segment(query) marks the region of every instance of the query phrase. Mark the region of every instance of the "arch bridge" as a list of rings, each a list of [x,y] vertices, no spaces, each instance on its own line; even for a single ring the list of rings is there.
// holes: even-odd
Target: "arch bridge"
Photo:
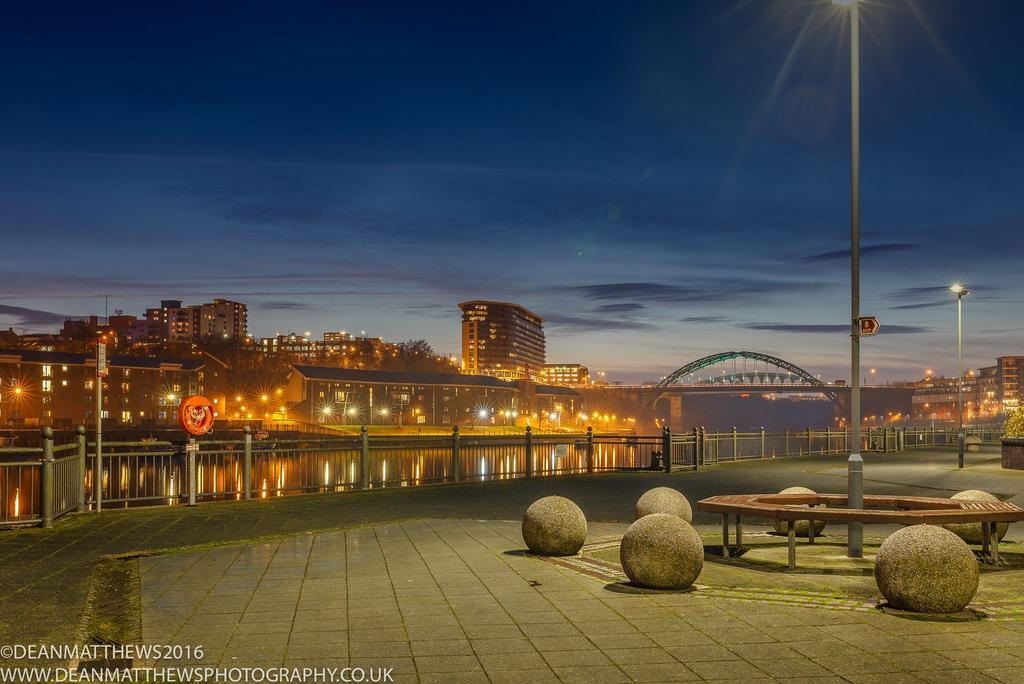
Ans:
[[[752,392],[821,393],[835,403],[846,388],[827,384],[804,369],[780,358],[759,352],[745,351],[728,351],[707,356],[692,362],[671,373],[645,392],[645,403],[651,404],[666,393],[735,393]]]

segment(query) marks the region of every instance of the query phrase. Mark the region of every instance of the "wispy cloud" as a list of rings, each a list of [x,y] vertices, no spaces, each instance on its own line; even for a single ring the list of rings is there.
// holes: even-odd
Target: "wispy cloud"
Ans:
[[[849,334],[851,329],[849,325],[837,324],[787,324],[753,322],[742,325],[742,327],[752,330],[777,332],[814,334],[821,333],[844,333]],[[879,334],[914,334],[931,332],[932,328],[916,326],[892,325],[882,325]]]
[[[563,333],[611,331],[616,330],[655,330],[656,326],[646,323],[632,320],[612,319],[595,316],[588,316],[553,314],[545,315],[547,326]]]
[[[310,303],[290,300],[271,300],[259,304],[260,309],[281,311],[288,310],[309,310],[315,308]]]
[[[909,251],[920,248],[920,245],[912,243],[884,243],[874,245],[862,246],[860,249],[860,255],[885,254],[896,253]],[[802,257],[801,261],[810,263],[849,259],[851,254],[851,249],[840,249],[813,254]]]
[[[13,325],[17,327],[47,327],[62,324],[67,317],[63,314],[22,307],[6,305],[0,305],[0,317],[6,317],[13,318]]]
[[[703,278],[700,286],[681,285],[655,282],[630,282],[602,283],[578,286],[569,286],[559,289],[596,301],[606,301],[623,300],[653,303],[697,303],[743,301],[753,296],[784,292],[820,290],[830,285],[826,283],[805,281],[756,279],[737,277],[724,278]]]
[[[595,313],[631,313],[645,309],[645,305],[633,302],[622,302],[624,303],[607,304],[598,306],[594,310]]]
[[[697,315],[693,316],[687,316],[679,319],[680,322],[689,323],[712,323],[725,322],[729,320],[728,317],[720,315]]]

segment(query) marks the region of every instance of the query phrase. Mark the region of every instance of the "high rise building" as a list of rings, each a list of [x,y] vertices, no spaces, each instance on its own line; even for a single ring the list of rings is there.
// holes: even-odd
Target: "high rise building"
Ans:
[[[159,308],[151,308],[146,310],[144,323],[140,326],[139,339],[151,342],[165,342],[175,344],[188,344],[206,341],[241,341],[247,337],[247,308],[245,304],[223,299],[214,299],[211,303],[183,306],[181,300],[162,300]]]
[[[247,308],[245,304],[233,301],[215,298],[212,302],[195,306],[189,309],[199,308],[199,321],[198,336],[199,340],[244,340],[247,335]]]
[[[545,360],[545,339],[543,329],[544,318],[517,304],[478,300],[459,303],[462,313],[462,369],[463,373],[490,375],[509,380],[528,379],[538,379]]]
[[[999,398],[1007,410],[1016,409],[1024,398],[1024,356],[1002,356],[997,359],[997,374],[999,389]]]

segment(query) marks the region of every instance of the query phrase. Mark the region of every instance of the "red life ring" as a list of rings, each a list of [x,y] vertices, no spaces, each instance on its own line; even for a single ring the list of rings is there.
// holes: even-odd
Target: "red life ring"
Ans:
[[[182,400],[178,410],[178,419],[182,429],[194,437],[211,432],[214,424],[214,408],[212,402],[206,397],[199,395],[193,395]]]

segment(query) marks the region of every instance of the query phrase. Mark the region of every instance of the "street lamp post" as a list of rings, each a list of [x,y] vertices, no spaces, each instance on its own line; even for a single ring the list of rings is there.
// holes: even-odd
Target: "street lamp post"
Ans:
[[[863,508],[863,460],[861,455],[860,376],[860,266],[859,243],[859,139],[860,135],[859,88],[859,0],[833,0],[833,4],[848,8],[851,33],[850,72],[851,76],[851,418],[850,423],[852,444],[848,465],[848,508]],[[848,556],[854,558],[863,557],[863,523],[849,523],[848,528]]]
[[[955,284],[949,288],[957,297],[957,341],[959,366],[957,404],[958,408],[958,468],[963,469],[965,465],[965,445],[963,399],[963,379],[964,375],[963,360],[963,344],[962,303],[963,297],[969,295],[970,291],[960,284]]]

